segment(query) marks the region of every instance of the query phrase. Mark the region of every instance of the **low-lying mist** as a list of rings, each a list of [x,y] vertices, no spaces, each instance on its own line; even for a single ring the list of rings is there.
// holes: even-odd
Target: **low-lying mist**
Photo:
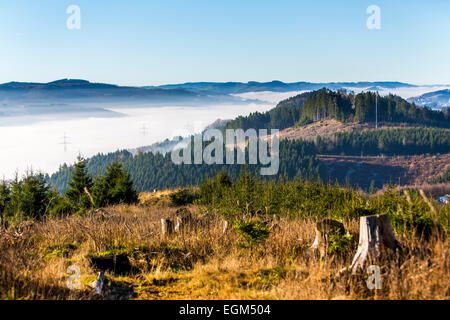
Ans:
[[[69,164],[73,163],[79,154],[85,157],[89,157],[99,153],[106,153],[115,151],[119,149],[127,149],[145,146],[176,136],[183,136],[200,132],[207,126],[218,119],[230,119],[257,111],[266,111],[274,107],[274,104],[226,104],[202,106],[178,106],[142,107],[137,108],[112,105],[106,108],[103,104],[96,107],[91,105],[89,109],[94,111],[90,113],[56,113],[46,112],[41,114],[37,112],[33,113],[0,115],[0,178],[12,179],[17,171],[21,176],[29,169],[46,173],[51,173],[57,170],[59,166],[65,162]]]

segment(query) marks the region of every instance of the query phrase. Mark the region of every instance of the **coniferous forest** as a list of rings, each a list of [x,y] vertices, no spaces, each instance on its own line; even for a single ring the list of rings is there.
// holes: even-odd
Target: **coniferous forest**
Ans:
[[[358,130],[351,132],[336,132],[333,137],[317,137],[316,141],[282,140],[280,144],[280,169],[277,175],[269,178],[275,179],[282,177],[292,179],[299,176],[325,179],[323,164],[317,159],[317,154],[353,155],[400,155],[441,154],[450,152],[450,122],[448,109],[440,111],[417,107],[398,97],[392,95],[381,97],[369,92],[355,95],[344,91],[335,92],[324,88],[320,90],[301,94],[280,102],[277,107],[265,113],[254,113],[246,117],[239,117],[219,129],[268,129],[275,128],[282,129],[293,126],[297,126],[326,119],[335,119],[341,122],[358,122],[363,123],[375,121],[375,103],[377,98],[378,108],[378,121],[387,126],[377,130]],[[234,181],[245,167],[241,165],[177,165],[172,163],[170,154],[139,153],[135,157],[127,151],[118,151],[113,153],[98,155],[86,160],[87,171],[92,179],[103,174],[108,166],[115,161],[121,162],[139,192],[151,190],[198,185],[221,170],[225,170]],[[60,192],[64,193],[74,168],[64,163],[56,173],[46,178]],[[256,165],[248,165],[248,171],[257,174],[260,168]],[[408,127],[389,127],[399,123],[408,124]]]
[[[281,130],[296,125],[301,125],[327,119],[335,119],[342,122],[373,123],[376,121],[376,104],[378,111],[378,122],[391,124],[400,123],[407,123],[416,125],[431,126],[450,128],[450,113],[448,108],[441,111],[437,111],[426,107],[419,107],[395,95],[380,96],[372,92],[366,92],[358,94],[351,93],[341,90],[337,92],[324,88],[317,91],[307,92],[282,101],[273,109],[265,113],[256,112],[246,117],[240,117],[228,123],[226,128],[241,128],[245,130],[249,128],[259,129],[264,128],[276,128]]]

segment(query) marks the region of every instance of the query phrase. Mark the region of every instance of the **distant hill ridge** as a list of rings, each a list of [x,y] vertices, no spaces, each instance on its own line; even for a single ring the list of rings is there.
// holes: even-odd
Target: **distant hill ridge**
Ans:
[[[118,99],[122,98],[133,99],[168,99],[187,98],[191,99],[199,97],[199,94],[178,88],[171,89],[155,88],[150,90],[136,87],[120,86],[112,84],[98,83],[93,83],[86,80],[76,79],[63,79],[46,83],[18,82],[11,82],[0,85],[0,100],[5,99],[10,101],[23,100],[43,100],[41,101],[56,100],[93,99],[103,99],[114,98]]]
[[[341,89],[347,87],[363,88],[379,86],[386,88],[411,87],[415,87],[415,85],[399,82],[382,81],[380,82],[338,82],[322,83],[300,82],[287,83],[275,80],[270,82],[261,82],[251,81],[246,83],[242,82],[194,82],[179,84],[173,84],[157,86],[149,86],[143,87],[148,89],[155,88],[163,88],[168,89],[179,88],[197,92],[213,92],[219,94],[236,94],[250,92],[270,91],[283,92],[309,90],[316,90],[324,87],[335,90]]]
[[[445,90],[440,90],[426,93],[420,96],[408,99],[408,101],[413,102],[420,106],[428,106],[436,108],[449,107],[450,107],[450,89],[443,89]]]

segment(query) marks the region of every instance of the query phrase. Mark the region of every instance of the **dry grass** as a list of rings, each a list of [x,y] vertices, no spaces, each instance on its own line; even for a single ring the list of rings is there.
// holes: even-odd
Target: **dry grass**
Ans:
[[[113,291],[117,287],[124,287],[132,293],[126,298],[141,299],[450,299],[449,244],[441,239],[434,239],[427,243],[414,238],[398,235],[398,239],[406,248],[415,250],[419,255],[406,255],[401,264],[392,262],[384,266],[382,272],[382,289],[371,291],[366,288],[367,275],[335,277],[339,270],[350,264],[357,245],[358,220],[345,222],[345,227],[353,234],[355,240],[347,255],[317,260],[306,252],[314,239],[314,220],[280,220],[281,232],[272,233],[264,245],[254,249],[238,248],[239,236],[233,229],[222,235],[223,219],[214,218],[209,226],[193,225],[194,231],[187,230],[168,239],[161,238],[160,219],[175,214],[176,208],[152,206],[119,206],[106,209],[112,214],[108,217],[95,216],[69,217],[45,221],[31,225],[20,238],[3,234],[0,239],[0,298],[5,299],[92,299],[90,283],[96,278],[96,271],[89,266],[87,256],[127,253],[130,257],[134,272],[125,276],[106,274],[108,291]],[[75,264],[81,269],[81,290],[67,290],[66,283],[68,277],[67,268]],[[190,207],[195,216],[200,214],[199,207]]]
[[[179,189],[169,189],[165,190],[153,192],[144,192],[139,194],[139,202],[143,205],[149,206],[152,205],[157,205],[161,207],[164,206],[168,207],[170,203],[169,196],[170,194],[179,190]]]

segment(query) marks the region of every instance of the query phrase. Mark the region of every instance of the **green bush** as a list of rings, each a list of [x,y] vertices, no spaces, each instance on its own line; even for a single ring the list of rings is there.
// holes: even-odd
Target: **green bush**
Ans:
[[[242,240],[239,244],[240,247],[245,248],[252,248],[264,243],[269,236],[270,232],[267,226],[257,221],[252,220],[240,221],[236,219],[233,224],[233,227],[238,233],[241,236]]]
[[[192,189],[183,189],[176,192],[170,193],[169,197],[173,205],[178,206],[184,206],[189,204],[193,204],[196,199],[198,198],[198,194]]]
[[[390,215],[390,220],[393,227],[398,233],[413,235],[427,241],[431,238],[433,234],[441,234],[446,231],[442,224],[445,219],[446,211],[448,216],[448,206],[437,208],[437,212],[433,214],[428,204],[424,202],[418,190],[410,189],[412,190],[406,190],[404,196],[397,195],[396,204],[388,211]],[[393,202],[392,195],[386,193],[382,198],[391,198],[390,201]],[[448,231],[448,217],[447,219],[447,233]],[[435,220],[432,216],[435,215]]]
[[[338,254],[348,252],[350,248],[353,241],[353,236],[347,233],[344,233],[340,228],[329,234],[329,240],[328,253],[331,254]]]

